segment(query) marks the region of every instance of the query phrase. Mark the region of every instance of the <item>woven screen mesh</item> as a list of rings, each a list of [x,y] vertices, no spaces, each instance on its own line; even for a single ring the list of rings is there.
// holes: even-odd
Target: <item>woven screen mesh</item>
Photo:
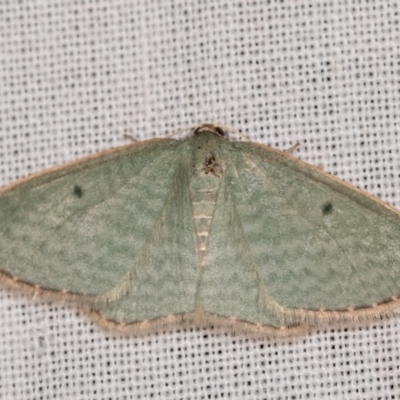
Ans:
[[[206,122],[222,123],[244,132],[250,139],[282,149],[301,143],[295,155],[336,175],[400,209],[400,5],[398,0],[322,1],[176,1],[86,0],[50,1],[0,1],[0,185],[37,171],[126,143],[122,137],[126,133],[140,139],[163,136],[188,125]],[[46,302],[3,287],[0,291],[0,399],[310,399],[400,399],[400,319],[395,317],[357,326],[346,326],[313,332],[292,340],[258,339],[200,327],[159,331],[139,337],[122,338],[102,331],[73,306]]]

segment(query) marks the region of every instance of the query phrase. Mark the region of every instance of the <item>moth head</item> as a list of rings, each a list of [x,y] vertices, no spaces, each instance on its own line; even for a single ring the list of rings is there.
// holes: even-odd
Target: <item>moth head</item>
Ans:
[[[219,136],[225,137],[225,131],[219,126],[215,124],[203,124],[194,129],[193,135],[198,135],[204,132],[211,132]]]

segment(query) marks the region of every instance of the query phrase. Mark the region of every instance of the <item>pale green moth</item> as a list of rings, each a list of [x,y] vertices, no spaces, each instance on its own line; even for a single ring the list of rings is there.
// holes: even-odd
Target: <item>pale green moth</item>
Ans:
[[[287,153],[254,143],[228,141],[221,127],[202,124],[185,140],[165,139],[151,140],[122,147],[29,177],[2,189],[0,193],[0,276],[4,282],[41,294],[76,300],[105,325],[136,332],[176,324],[193,324],[228,326],[237,331],[250,331],[269,334],[293,333],[304,327],[334,322],[351,321],[392,314],[400,303],[400,213],[382,202],[316,168],[299,161]]]

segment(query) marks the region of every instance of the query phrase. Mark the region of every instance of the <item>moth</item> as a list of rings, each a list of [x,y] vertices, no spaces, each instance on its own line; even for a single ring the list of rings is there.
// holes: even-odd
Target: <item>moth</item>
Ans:
[[[34,175],[3,188],[0,193],[0,279],[7,284],[39,294],[73,300],[82,306],[103,325],[135,332],[179,324],[219,325],[237,330],[279,335],[329,323],[362,320],[392,314],[399,305],[400,285],[400,213],[395,209],[344,182],[283,152],[260,144],[229,141],[221,126],[205,124],[196,128],[191,136],[183,140],[157,139],[131,144]]]

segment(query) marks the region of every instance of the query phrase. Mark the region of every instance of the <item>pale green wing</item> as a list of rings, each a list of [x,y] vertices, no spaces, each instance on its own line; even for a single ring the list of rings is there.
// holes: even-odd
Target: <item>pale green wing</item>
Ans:
[[[192,221],[180,219],[179,213],[188,208],[187,189],[182,189],[178,182],[187,179],[187,168],[180,160],[190,158],[184,143],[171,140],[149,142],[111,152],[33,177],[0,192],[0,272],[12,279],[52,291],[61,291],[88,296],[97,296],[99,313],[104,301],[111,302],[124,297],[133,284],[139,285],[143,298],[136,301],[148,301],[144,307],[159,309],[150,301],[161,301],[170,295],[172,288],[185,294],[174,311],[185,311],[190,303],[189,298],[197,283],[195,246],[186,244],[193,240],[193,227],[188,227]],[[153,270],[158,268],[164,268],[157,277]],[[138,283],[142,277],[146,278],[143,284]],[[150,288],[149,283],[152,279],[155,286]],[[176,207],[180,210],[173,212]]]
[[[400,218],[397,212],[355,189],[333,178],[282,153],[255,144],[231,143],[225,150],[226,172],[223,196],[219,214],[213,224],[212,241],[229,248],[230,256],[225,262],[214,247],[210,249],[210,265],[203,278],[202,289],[203,296],[202,301],[207,311],[228,317],[233,316],[246,321],[277,326],[304,323],[316,323],[321,320],[351,320],[378,313],[380,307],[395,301],[400,294]],[[229,277],[219,292],[214,282],[225,277]],[[230,237],[226,236],[223,230],[228,230]]]
[[[129,324],[141,322],[145,324],[149,321],[161,318],[168,320],[194,312],[196,307],[196,294],[199,278],[199,272],[195,241],[195,235],[189,189],[190,167],[191,154],[185,151],[188,147],[186,142],[182,147],[181,157],[168,193],[164,200],[163,207],[154,220],[155,222],[145,242],[136,255],[129,271],[114,288],[96,300],[94,309],[108,320]]]

